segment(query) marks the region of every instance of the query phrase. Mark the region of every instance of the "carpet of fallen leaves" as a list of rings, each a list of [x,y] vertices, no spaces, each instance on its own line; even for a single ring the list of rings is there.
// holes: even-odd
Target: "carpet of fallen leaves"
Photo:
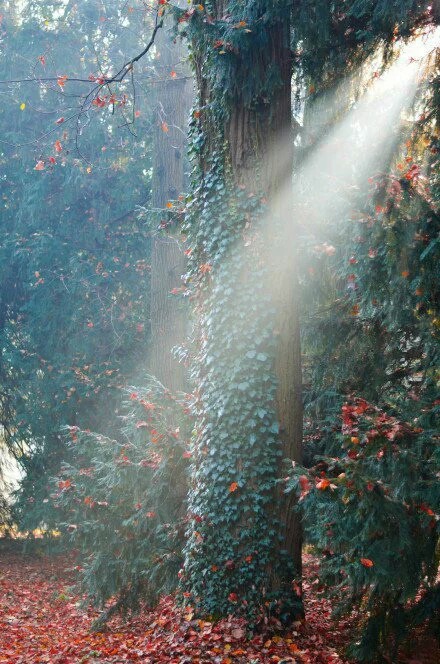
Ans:
[[[283,637],[263,633],[248,639],[243,621],[232,619],[214,623],[195,619],[190,610],[182,610],[176,607],[172,597],[164,597],[154,610],[145,611],[125,624],[115,618],[104,632],[92,633],[88,630],[97,613],[80,608],[80,598],[72,594],[72,577],[67,568],[72,565],[72,560],[60,557],[32,557],[10,552],[0,554],[0,662],[14,664],[51,663],[49,664],[140,662],[147,664],[166,662],[170,664],[250,664],[254,663],[313,664],[346,664],[347,660],[340,655],[349,637],[349,623],[334,624],[330,618],[331,605],[318,590],[316,560],[309,555],[305,559],[307,608],[307,622]]]
[[[318,560],[309,554],[304,557],[304,585],[307,620],[282,637],[267,632],[247,639],[244,621],[231,619],[213,623],[196,619],[190,609],[178,609],[172,597],[163,597],[157,608],[146,610],[125,624],[115,617],[103,632],[90,632],[91,623],[98,615],[97,611],[81,609],[80,597],[73,594],[72,557],[29,556],[0,548],[0,663],[17,664],[112,664],[127,662],[183,664],[351,664],[342,654],[350,639],[350,620],[335,622],[331,617],[331,604],[320,585]],[[412,655],[408,652],[389,664],[433,664],[440,661],[438,643],[422,634],[410,637]]]

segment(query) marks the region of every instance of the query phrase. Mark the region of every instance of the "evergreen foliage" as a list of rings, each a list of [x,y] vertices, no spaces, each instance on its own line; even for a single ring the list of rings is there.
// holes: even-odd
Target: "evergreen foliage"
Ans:
[[[102,625],[115,611],[125,613],[139,609],[140,601],[154,602],[160,594],[175,590],[181,565],[186,514],[186,468],[190,454],[187,447],[188,429],[187,404],[179,401],[156,380],[150,379],[146,386],[132,391],[125,405],[120,436],[117,440],[70,426],[68,433],[73,459],[71,463],[64,462],[60,475],[52,483],[51,499],[66,521],[60,525],[78,551],[81,587],[89,602],[105,610],[95,626]]]
[[[78,129],[67,122],[71,97],[59,84],[51,82],[47,84],[24,83],[12,86],[9,105],[1,105],[3,179],[2,218],[5,233],[1,248],[1,330],[2,421],[6,432],[6,442],[25,472],[15,513],[22,529],[32,529],[42,524],[55,528],[57,518],[47,501],[48,475],[55,474],[68,453],[59,434],[64,424],[101,429],[105,434],[117,432],[120,389],[131,382],[143,365],[148,334],[148,280],[149,230],[137,216],[135,206],[148,201],[150,147],[148,141],[119,136],[112,138],[117,125],[110,113],[92,121],[80,142],[92,164],[77,153]],[[5,80],[30,76],[20,63],[31,62],[35,77],[43,75],[46,69],[73,74],[72,61],[76,59],[77,75],[86,79],[95,66],[93,48],[99,16],[96,7],[85,16],[70,15],[63,20],[46,22],[34,14],[21,24],[18,18],[3,21],[1,78]],[[108,29],[107,56],[116,58],[112,51],[117,45],[116,35]],[[34,168],[43,158],[44,170]],[[141,159],[145,170],[137,168]]]
[[[431,63],[428,81],[423,84],[410,115],[400,129],[403,140],[396,146],[389,171],[374,173],[355,195],[347,195],[351,206],[345,219],[333,219],[324,229],[326,242],[313,244],[308,236],[309,261],[305,260],[304,343],[306,354],[306,437],[310,470],[298,469],[291,484],[300,492],[307,537],[323,555],[322,574],[339,598],[338,611],[351,610],[353,605],[362,607],[357,641],[352,651],[362,660],[372,661],[383,656],[396,657],[398,645],[410,628],[428,618],[437,629],[439,588],[437,579],[439,530],[438,385],[439,348],[438,237],[440,220],[438,210],[438,59]]]

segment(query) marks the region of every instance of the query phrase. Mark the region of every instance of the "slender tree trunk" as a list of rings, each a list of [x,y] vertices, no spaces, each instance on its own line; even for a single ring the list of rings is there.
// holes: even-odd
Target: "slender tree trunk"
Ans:
[[[185,385],[184,368],[173,355],[172,348],[182,343],[185,337],[187,315],[181,299],[171,294],[172,289],[182,286],[181,279],[186,263],[180,239],[173,234],[173,227],[160,230],[161,226],[168,224],[171,214],[167,207],[171,202],[175,207],[175,202],[184,191],[187,184],[185,172],[185,159],[188,119],[193,96],[193,83],[183,59],[186,52],[180,43],[174,44],[167,30],[160,30],[156,41],[159,57],[158,80],[155,86],[155,121],[153,161],[152,206],[157,223],[153,243],[151,266],[151,326],[150,371],[170,391],[183,390]]]

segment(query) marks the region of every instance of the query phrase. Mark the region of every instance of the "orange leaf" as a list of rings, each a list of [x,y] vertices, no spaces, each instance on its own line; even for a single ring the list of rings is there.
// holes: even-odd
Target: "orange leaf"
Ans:
[[[374,562],[370,559],[366,558],[360,558],[360,561],[363,566],[367,568],[370,568],[374,566]]]
[[[232,482],[229,487],[229,492],[234,492],[238,489],[238,485],[237,482]]]
[[[355,304],[351,309],[350,314],[353,316],[357,316],[359,313],[360,309],[358,304]]]
[[[330,486],[330,482],[328,479],[324,478],[323,478],[316,484],[316,488],[320,490],[324,490],[326,489]]]
[[[162,132],[163,130],[166,134],[169,130],[168,124],[164,121],[163,120],[161,124]]]
[[[60,141],[58,140],[56,140],[54,144],[55,151],[58,153],[60,153],[62,150],[62,145]]]
[[[40,160],[38,160],[34,168],[34,170],[40,171],[44,170],[45,166],[44,165],[44,161]]]

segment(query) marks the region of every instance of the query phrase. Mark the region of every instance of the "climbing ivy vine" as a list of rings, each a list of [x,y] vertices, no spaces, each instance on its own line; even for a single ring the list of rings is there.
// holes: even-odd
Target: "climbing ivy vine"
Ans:
[[[285,90],[286,74],[274,59],[275,38],[281,36],[281,46],[288,49],[288,30],[282,23],[289,15],[288,3],[244,2],[224,7],[212,2],[205,6],[197,5],[187,11],[175,11],[178,30],[189,38],[199,95],[192,117],[190,155],[194,164],[192,190],[186,206],[185,227],[189,258],[187,284],[195,315],[192,354],[192,378],[194,383],[192,457],[189,497],[189,525],[184,564],[180,573],[184,596],[204,614],[218,616],[236,612],[258,620],[263,614],[275,615],[287,623],[302,610],[292,557],[287,549],[281,515],[282,493],[278,485],[284,453],[277,412],[277,381],[275,368],[277,348],[277,313],[271,289],[274,267],[267,255],[265,223],[271,214],[268,203],[271,185],[263,168],[268,137],[276,134],[277,112],[271,106]],[[232,136],[238,115],[247,126],[243,154],[236,154],[237,143]]]

